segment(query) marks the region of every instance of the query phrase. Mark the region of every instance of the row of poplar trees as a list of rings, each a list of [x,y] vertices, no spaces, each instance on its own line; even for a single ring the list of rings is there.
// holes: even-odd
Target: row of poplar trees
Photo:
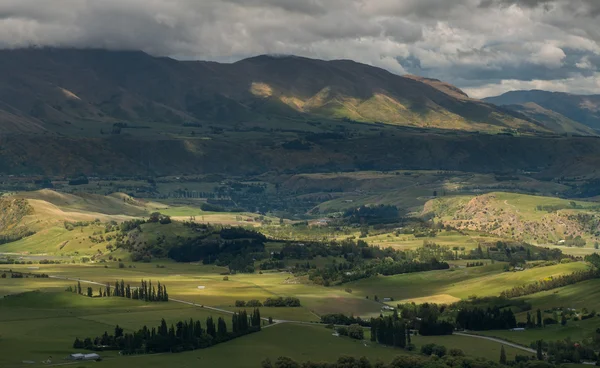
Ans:
[[[371,328],[371,341],[376,342],[380,344],[404,348],[409,344],[411,344],[411,334],[410,329],[407,329],[405,324],[403,321],[392,316],[385,316],[387,317],[371,318],[370,322]]]
[[[125,284],[123,280],[115,282],[114,286],[108,283],[107,283],[105,288],[99,288],[97,297],[109,297],[113,296],[120,297],[125,297],[130,299],[141,300],[148,302],[157,302],[168,301],[169,297],[166,286],[158,282],[157,285],[153,285],[151,281],[141,281],[140,287],[131,287],[130,284]],[[79,280],[76,286],[67,288],[67,290],[82,295],[84,294]],[[94,297],[93,289],[88,286],[86,294],[89,297]]]
[[[261,327],[260,311],[256,308],[249,317],[245,310],[233,314],[231,322],[231,332],[224,319],[220,317],[215,321],[212,316],[207,318],[204,327],[200,320],[180,321],[169,327],[163,318],[159,326],[151,328],[144,326],[134,333],[124,333],[122,328],[116,326],[114,335],[109,335],[106,331],[103,335],[93,339],[88,337],[83,340],[77,339],[73,342],[73,347],[91,350],[119,350],[124,354],[142,354],[166,352],[176,352],[206,348],[241,336],[260,331]]]

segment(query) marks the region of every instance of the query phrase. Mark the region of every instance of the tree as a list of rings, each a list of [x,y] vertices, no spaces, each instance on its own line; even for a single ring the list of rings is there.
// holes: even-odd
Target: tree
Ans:
[[[501,347],[500,355],[500,359],[499,360],[500,364],[506,365],[507,361],[507,359],[505,349],[503,344]]]
[[[87,290],[87,296],[89,297],[93,297],[93,291],[91,287],[88,287]]]
[[[221,339],[225,338],[227,334],[227,327],[225,322],[223,318],[221,317],[219,317],[217,324],[217,337]]]
[[[82,294],[82,290],[80,281],[78,281],[77,288],[77,293],[81,295]]]
[[[567,319],[564,313],[563,312],[561,319],[561,325],[564,326],[567,324]]]
[[[543,360],[543,356],[542,345],[543,345],[542,340],[538,340],[536,344],[537,345],[536,354],[538,360]]]
[[[537,317],[537,327],[543,327],[542,314],[540,309],[537,309],[536,315]]]

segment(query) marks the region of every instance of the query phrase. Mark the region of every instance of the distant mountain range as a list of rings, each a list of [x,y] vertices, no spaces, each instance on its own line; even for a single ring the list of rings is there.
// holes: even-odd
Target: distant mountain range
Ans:
[[[506,93],[496,97],[485,98],[484,101],[508,108],[512,110],[523,114],[533,119],[546,122],[547,126],[554,130],[563,129],[567,131],[575,128],[575,132],[582,133],[590,131],[586,128],[591,128],[600,132],[600,95],[579,95],[557,92],[552,92],[537,90],[529,91],[515,91]]]
[[[458,88],[438,80],[409,75],[400,76],[381,69],[347,60],[324,61],[291,56],[258,56],[230,64],[196,61],[183,61],[151,56],[142,52],[68,49],[19,49],[0,51],[0,174],[30,174],[68,176],[91,175],[146,175],[219,174],[248,175],[365,170],[426,169],[483,172],[539,172],[542,178],[561,176],[567,168],[572,175],[600,176],[596,169],[600,156],[599,139],[592,128],[599,128],[594,97],[565,95],[550,103],[539,100],[509,99],[513,93],[483,101],[471,98]]]
[[[514,131],[548,133],[577,132],[583,134],[592,133],[581,126],[578,119],[556,121],[539,114],[535,115],[523,110],[498,107],[490,103],[470,98],[458,88],[436,80],[411,76],[399,76],[378,68],[346,60],[324,61],[291,56],[258,56],[230,64],[176,60],[151,56],[142,52],[64,49],[19,49],[0,51],[0,127],[3,133],[38,133],[46,131],[63,133],[88,122],[104,122],[108,125],[120,122],[164,122],[175,125],[186,123],[230,123],[266,119],[302,119],[325,118],[413,127],[489,132]]]

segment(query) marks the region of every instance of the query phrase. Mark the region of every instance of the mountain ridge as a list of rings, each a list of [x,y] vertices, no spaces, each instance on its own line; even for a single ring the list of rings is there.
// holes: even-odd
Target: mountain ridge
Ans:
[[[0,51],[0,116],[7,116],[10,109],[30,128],[25,129],[0,121],[5,132],[20,132],[29,130],[40,133],[45,130],[61,132],[66,126],[87,121],[111,123],[157,121],[179,124],[186,122],[236,122],[277,117],[345,119],[371,123],[376,122],[402,126],[496,132],[516,130],[527,132],[552,133],[542,124],[488,103],[470,98],[456,87],[429,79],[396,75],[386,70],[348,60],[325,61],[294,56],[275,56],[262,55],[227,64],[202,61],[181,61],[164,57],[154,57],[139,51],[109,51],[97,49],[17,49]]]
[[[510,108],[516,111],[520,109],[513,106],[523,106],[528,103],[533,103],[545,109],[561,115],[560,119],[567,119],[584,125],[597,131],[600,131],[600,95],[583,95],[561,92],[554,92],[539,90],[524,90],[520,91],[511,91],[498,96],[484,98],[483,101]]]

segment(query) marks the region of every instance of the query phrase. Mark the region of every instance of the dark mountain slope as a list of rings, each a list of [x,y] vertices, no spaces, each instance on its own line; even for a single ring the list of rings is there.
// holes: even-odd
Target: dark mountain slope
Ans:
[[[268,117],[305,118],[320,117],[337,119],[342,118],[365,122],[381,122],[394,125],[495,132],[516,128],[525,131],[549,132],[543,125],[484,102],[445,92],[419,79],[398,76],[381,69],[345,60],[326,61],[295,57],[260,56],[231,64],[207,62],[184,62],[166,58],[156,58],[140,52],[58,49],[0,50],[0,108],[5,116],[9,110],[27,121],[27,125],[44,124],[42,128],[57,132],[66,127],[88,121],[112,123],[124,121],[135,122],[165,122],[176,124],[192,121],[213,123],[258,120]],[[3,118],[0,123],[4,132],[19,131],[8,118]]]
[[[499,96],[484,99],[484,101],[498,105],[521,105],[529,103],[533,103],[538,105],[545,109],[551,110],[571,120],[585,125],[596,130],[600,130],[600,95],[579,95],[557,92],[552,92],[535,90],[529,91],[517,91],[509,92]]]

